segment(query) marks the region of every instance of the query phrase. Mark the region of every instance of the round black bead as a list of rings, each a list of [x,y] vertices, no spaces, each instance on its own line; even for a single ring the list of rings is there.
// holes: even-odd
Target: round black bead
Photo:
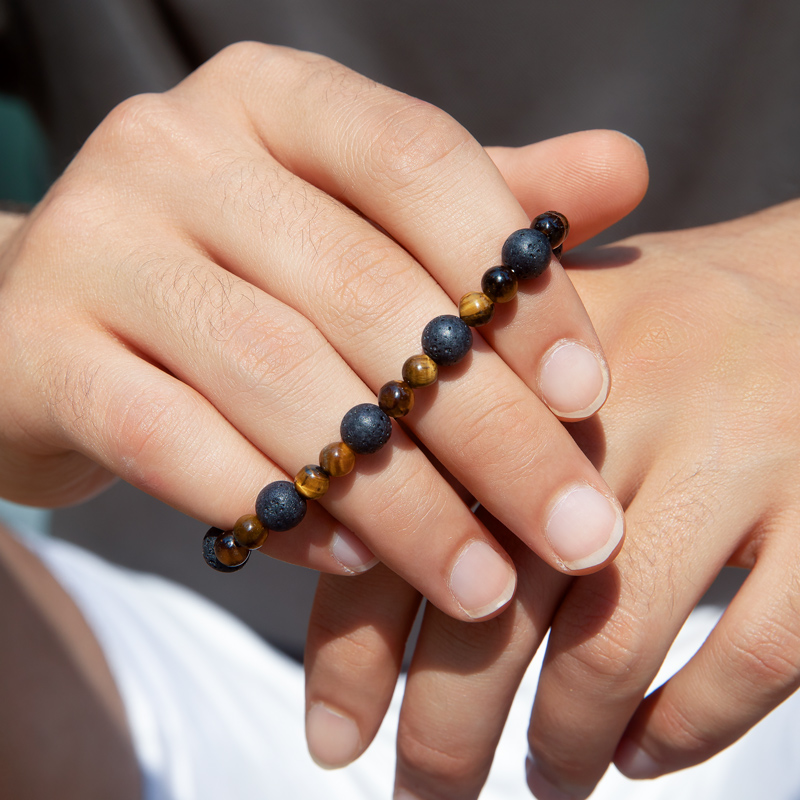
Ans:
[[[244,563],[234,567],[230,567],[223,564],[218,560],[215,554],[215,544],[218,538],[225,535],[225,532],[220,529],[212,527],[206,534],[203,540],[203,555],[207,564],[217,571],[224,573],[231,573],[240,570],[244,565]]]
[[[470,327],[459,317],[452,315],[442,315],[431,320],[425,327],[422,334],[422,347],[424,352],[440,366],[450,366],[460,362],[469,351],[472,345],[473,339]]]
[[[543,233],[548,239],[552,248],[554,249],[563,244],[569,232],[569,223],[564,215],[554,211],[548,211],[536,217],[532,222],[530,227]]]
[[[551,256],[551,247],[547,237],[539,231],[528,228],[516,231],[509,236],[502,248],[502,263],[513,271],[516,276],[521,280],[540,276],[546,269],[549,264]]]
[[[390,438],[392,431],[391,421],[387,414],[376,405],[368,403],[364,403],[351,408],[343,417],[340,428],[341,439],[357,454],[369,454],[377,452]]]
[[[286,531],[298,525],[304,517],[307,509],[307,501],[297,491],[293,483],[288,481],[276,481],[265,486],[258,495],[255,508],[257,516],[263,525],[272,531]]]
[[[501,266],[496,266],[486,271],[482,277],[481,285],[483,293],[487,295],[493,301],[499,303],[505,303],[511,301],[516,295],[518,288],[518,281],[515,275],[509,268]]]

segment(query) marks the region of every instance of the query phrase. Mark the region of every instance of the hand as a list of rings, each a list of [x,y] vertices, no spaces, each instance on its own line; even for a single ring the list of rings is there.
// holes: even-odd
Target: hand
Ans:
[[[496,261],[504,238],[529,220],[480,145],[442,111],[379,86],[322,57],[256,44],[231,46],[167,94],[133,98],[114,110],[4,250],[0,270],[0,367],[5,375],[0,403],[0,486],[9,498],[36,504],[75,502],[103,488],[115,474],[217,527],[231,528],[265,483],[293,475],[338,436],[343,413],[360,402],[374,402],[375,393],[420,347],[419,334],[430,317],[455,311],[454,303]],[[620,517],[603,481],[540,400],[555,377],[540,366],[555,343],[568,338],[584,344],[597,396],[556,406],[561,416],[585,416],[602,401],[605,366],[595,335],[571,285],[555,260],[545,279],[499,312],[489,346],[479,335],[463,366],[449,370],[432,390],[421,392],[410,425],[421,440],[520,537],[560,569],[577,572],[599,568],[613,557],[621,539]],[[355,474],[336,483],[295,532],[271,535],[265,549],[278,557],[341,574],[366,569],[377,555],[447,613],[466,620],[496,614],[512,594],[516,575],[507,556],[400,426],[382,453],[361,459]],[[565,208],[584,237],[616,219],[637,203],[644,185],[642,153],[621,137],[615,137],[615,175],[588,178],[583,140],[566,138],[549,148],[551,183],[563,165],[584,164],[562,187],[566,198],[588,187],[593,201]],[[581,550],[542,529],[558,498],[577,483],[592,497],[606,526]],[[524,433],[525,447],[507,450],[504,433],[510,427]]]
[[[499,618],[469,627],[428,608],[409,675],[398,737],[397,788],[419,798],[474,798],[483,784],[516,686],[552,619],[552,630],[530,727],[530,785],[538,797],[587,797],[612,760],[629,777],[652,777],[702,762],[734,741],[797,688],[800,662],[797,573],[800,554],[793,528],[800,506],[795,474],[800,448],[796,398],[800,363],[800,282],[793,262],[800,240],[800,202],[754,216],[697,230],[643,236],[575,258],[570,274],[598,329],[615,376],[615,390],[599,416],[570,427],[628,508],[628,542],[614,564],[603,572],[573,580],[557,573],[488,519],[484,519],[515,560],[520,578],[516,601]],[[323,577],[311,632],[308,674],[310,704],[335,701],[338,711],[354,720],[364,749],[396,676],[385,653],[397,653],[408,630],[392,619],[377,574],[349,582]],[[730,563],[753,571],[702,649],[675,677],[645,700],[644,696],[677,632],[722,567]],[[357,648],[359,692],[355,693],[339,665],[354,663]],[[322,604],[336,597],[335,615]],[[400,593],[400,579],[390,578],[393,591]]]

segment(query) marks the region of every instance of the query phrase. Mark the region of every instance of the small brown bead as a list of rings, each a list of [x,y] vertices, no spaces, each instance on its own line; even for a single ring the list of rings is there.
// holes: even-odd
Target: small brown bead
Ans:
[[[306,465],[297,474],[293,483],[299,494],[308,499],[316,499],[324,495],[328,490],[330,483],[330,478],[327,472],[317,465]]]
[[[482,278],[481,286],[483,293],[495,302],[500,303],[508,302],[514,298],[517,292],[518,286],[518,282],[516,277],[511,270],[503,266],[499,266],[488,269]]]
[[[232,532],[235,540],[239,545],[250,550],[262,547],[267,540],[269,533],[268,529],[263,525],[256,515],[246,515],[239,518],[234,527]]]
[[[404,416],[410,412],[414,405],[414,391],[408,383],[399,381],[390,381],[381,388],[378,395],[379,406],[389,417],[396,418]]]
[[[249,559],[250,551],[245,547],[240,546],[234,538],[232,531],[229,531],[218,537],[214,545],[214,553],[218,561],[225,566],[230,567],[236,567],[242,565]]]
[[[319,459],[321,468],[329,475],[333,477],[340,477],[346,475],[351,472],[355,464],[355,453],[348,445],[343,442],[335,442],[324,447],[321,452]]]
[[[476,327],[484,325],[490,322],[494,314],[494,303],[487,295],[481,292],[469,292],[462,297],[459,304],[459,314],[461,319],[468,325],[472,327]]]
[[[438,379],[438,366],[434,360],[425,354],[422,354],[413,356],[406,360],[403,366],[402,373],[403,381],[413,388],[419,388],[433,384]]]

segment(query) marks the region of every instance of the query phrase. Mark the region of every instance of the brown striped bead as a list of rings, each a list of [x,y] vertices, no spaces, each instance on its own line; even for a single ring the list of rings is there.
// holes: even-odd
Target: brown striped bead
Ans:
[[[293,483],[299,494],[308,499],[316,499],[324,495],[328,490],[330,483],[330,478],[327,472],[317,465],[306,465],[297,474]]]
[[[482,278],[481,286],[483,293],[495,302],[500,303],[508,302],[514,298],[517,292],[518,286],[518,282],[516,277],[510,269],[503,266],[498,266],[490,269],[485,272]]]
[[[462,297],[459,304],[459,316],[466,324],[472,327],[476,327],[484,325],[490,322],[494,314],[494,303],[487,295],[482,292],[469,292]]]
[[[343,442],[335,442],[324,447],[321,452],[319,459],[321,468],[329,475],[333,477],[340,477],[348,474],[354,468],[355,462],[355,453],[348,445]]]
[[[232,531],[234,538],[239,545],[250,550],[259,548],[263,546],[267,540],[269,532],[267,528],[263,525],[256,515],[246,515],[239,518]]]
[[[419,388],[433,384],[438,379],[438,365],[427,355],[421,354],[410,357],[404,364],[402,370],[403,381],[413,388]]]
[[[228,531],[221,536],[219,536],[214,544],[214,554],[219,562],[227,567],[237,567],[242,565],[249,559],[250,551],[245,547],[240,546],[233,537],[232,531]]]
[[[381,388],[378,395],[379,406],[389,417],[396,418],[404,416],[410,412],[414,405],[414,393],[412,388],[404,381],[390,381]]]

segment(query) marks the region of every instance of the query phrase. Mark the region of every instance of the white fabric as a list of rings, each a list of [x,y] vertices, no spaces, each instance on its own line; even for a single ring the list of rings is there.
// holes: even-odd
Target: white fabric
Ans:
[[[33,546],[80,607],[104,649],[128,713],[135,747],[142,769],[145,800],[301,800],[377,800],[391,797],[394,766],[394,741],[403,684],[397,690],[389,714],[375,742],[359,761],[344,770],[329,772],[319,769],[308,756],[304,738],[304,696],[302,668],[267,645],[235,619],[197,595],[164,579],[123,570],[62,541],[39,538]],[[631,783],[611,768],[593,796],[597,800],[717,800],[799,800],[800,789],[800,697],[796,694],[739,742],[706,764],[653,781]],[[483,799],[488,800],[530,800],[524,777],[527,723],[539,667],[539,659],[531,667],[512,711]],[[701,644],[720,612],[706,607],[694,613],[672,650],[659,681],[679,668]]]

